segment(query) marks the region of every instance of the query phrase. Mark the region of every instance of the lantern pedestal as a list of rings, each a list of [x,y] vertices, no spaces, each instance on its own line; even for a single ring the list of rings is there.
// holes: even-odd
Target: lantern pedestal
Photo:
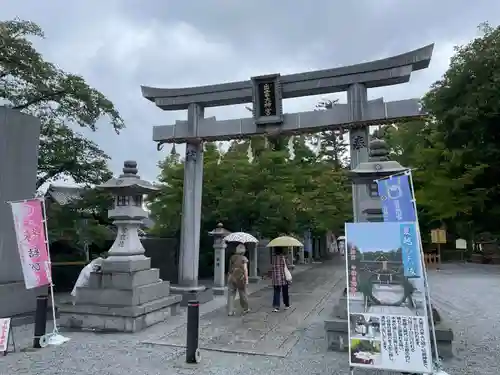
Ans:
[[[227,291],[227,287],[213,287],[212,290],[213,290],[213,294],[216,295],[220,296],[225,295]]]
[[[63,304],[59,309],[61,317],[59,323],[62,327],[112,332],[135,332],[165,320],[170,316],[177,314],[181,297],[177,295],[170,295],[170,282],[159,279],[159,269],[150,268],[150,258],[145,257],[123,261],[104,261],[100,272],[92,272],[87,287],[78,288],[76,305]]]

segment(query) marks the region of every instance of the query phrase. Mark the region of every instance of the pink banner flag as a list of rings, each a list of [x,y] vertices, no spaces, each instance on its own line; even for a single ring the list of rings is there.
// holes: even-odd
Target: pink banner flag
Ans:
[[[26,200],[28,201],[11,202],[18,247],[26,288],[29,289],[49,284],[51,279],[50,268],[50,260],[49,256],[46,236],[42,201],[38,199]]]

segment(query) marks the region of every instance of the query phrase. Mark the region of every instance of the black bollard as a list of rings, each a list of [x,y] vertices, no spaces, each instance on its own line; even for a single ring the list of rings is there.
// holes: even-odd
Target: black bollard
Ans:
[[[187,322],[187,329],[186,336],[187,334],[186,349],[186,363],[198,363],[200,359],[200,354],[198,349],[199,329],[199,301],[188,301]]]
[[[34,334],[33,347],[36,348],[41,348],[40,343],[40,339],[46,332],[47,313],[48,303],[48,296],[44,295],[45,296],[37,296],[35,318]]]

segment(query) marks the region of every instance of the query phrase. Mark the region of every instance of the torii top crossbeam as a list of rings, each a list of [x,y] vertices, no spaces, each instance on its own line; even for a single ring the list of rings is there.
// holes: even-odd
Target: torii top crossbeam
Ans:
[[[424,47],[402,54],[379,60],[337,68],[285,75],[280,77],[282,88],[282,95],[284,99],[313,95],[320,95],[346,91],[349,85],[356,83],[362,83],[368,88],[380,87],[408,82],[412,71],[424,69],[429,66],[432,55],[434,43]],[[164,110],[178,110],[187,109],[189,104],[196,103],[204,107],[211,107],[250,103],[253,99],[252,88],[252,80],[243,81],[211,85],[182,88],[157,88],[145,86],[141,86],[143,97],[153,102],[160,108]]]
[[[399,55],[384,59],[343,67],[281,76],[277,74],[257,77],[244,81],[195,87],[167,89],[142,86],[142,95],[163,110],[182,110],[194,105],[200,108],[241,104],[253,102],[254,110],[253,118],[218,120],[214,117],[209,118],[197,117],[195,123],[187,121],[176,121],[175,125],[154,126],[153,131],[153,140],[160,143],[182,143],[197,140],[213,141],[247,137],[272,131],[286,134],[315,132],[340,126],[345,127],[354,127],[376,124],[392,120],[419,117],[423,115],[418,98],[385,103],[382,99],[367,101],[366,89],[408,82],[413,71],[424,69],[430,65],[434,44],[430,45]],[[313,111],[298,113],[282,114],[282,99],[333,93],[347,91],[349,103],[336,105],[331,109],[324,111]]]

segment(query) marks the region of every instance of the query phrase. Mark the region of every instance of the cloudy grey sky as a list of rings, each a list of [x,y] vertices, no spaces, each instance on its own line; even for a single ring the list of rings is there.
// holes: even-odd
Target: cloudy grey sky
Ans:
[[[41,1],[25,0],[3,0],[0,13],[4,19],[18,17],[35,21],[44,28],[47,39],[36,44],[48,59],[70,72],[79,74],[113,101],[126,121],[127,128],[118,137],[107,123],[101,123],[98,132],[89,135],[112,157],[111,168],[117,174],[125,159],[137,159],[143,177],[152,180],[158,175],[157,162],[167,154],[169,147],[158,153],[152,139],[152,125],[170,124],[187,117],[185,112],[163,112],[141,96],[140,85],[164,87],[180,87],[243,80],[255,75],[279,72],[283,74],[334,67],[382,58],[408,51],[430,43],[436,44],[430,69],[414,73],[411,83],[392,87],[370,90],[369,96],[394,100],[421,96],[446,70],[455,45],[465,43],[477,35],[477,25],[485,20],[496,26],[500,21],[500,2],[495,0],[468,1],[404,0],[332,0],[323,2],[308,0],[193,0],[189,1],[157,0],[138,1],[130,0]],[[216,116],[220,119],[249,116],[243,106],[207,109],[206,116]],[[319,98],[310,97],[285,101],[285,112],[311,110]]]

